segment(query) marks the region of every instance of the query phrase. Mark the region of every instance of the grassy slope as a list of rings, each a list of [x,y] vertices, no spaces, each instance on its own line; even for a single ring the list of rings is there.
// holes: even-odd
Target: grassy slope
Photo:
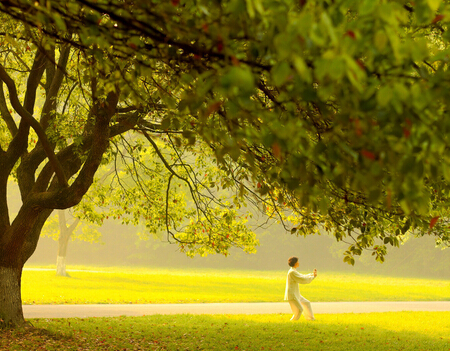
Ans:
[[[347,314],[339,315],[319,315],[319,320],[315,322],[307,322],[303,319],[293,323],[289,321],[290,315],[283,314],[271,315],[206,315],[198,316],[186,315],[107,318],[51,320],[44,319],[31,321],[38,328],[46,328],[30,333],[23,333],[19,331],[0,331],[0,350],[158,350],[310,350],[334,350],[338,351],[359,350],[450,350],[450,312],[403,312],[398,313]]]
[[[22,287],[22,295],[24,304],[54,304],[67,303],[71,304],[98,303],[171,303],[220,302],[273,302],[282,301],[284,294],[286,272],[270,271],[231,271],[187,269],[180,270],[158,269],[150,269],[100,268],[93,272],[85,270],[71,271],[72,278],[56,277],[54,271],[45,271],[25,270],[23,274]],[[313,301],[383,301],[450,300],[450,281],[446,280],[400,278],[319,272],[318,278],[310,284],[301,286],[302,294]]]

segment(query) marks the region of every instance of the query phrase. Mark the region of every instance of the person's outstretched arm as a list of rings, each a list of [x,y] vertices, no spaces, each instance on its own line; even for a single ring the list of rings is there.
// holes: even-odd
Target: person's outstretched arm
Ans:
[[[295,271],[292,272],[292,277],[297,283],[302,284],[308,284],[312,282],[317,275],[317,271],[315,269],[315,272],[308,274],[305,275]]]

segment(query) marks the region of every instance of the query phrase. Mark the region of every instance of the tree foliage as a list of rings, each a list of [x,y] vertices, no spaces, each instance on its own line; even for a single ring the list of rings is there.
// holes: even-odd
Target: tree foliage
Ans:
[[[220,185],[228,181],[226,174],[217,166],[208,150],[202,150],[197,146],[191,146],[186,149],[176,147],[169,136],[150,139],[143,139],[132,142],[129,138],[125,143],[113,142],[109,156],[112,162],[106,164],[97,172],[97,179],[82,201],[76,207],[76,215],[80,218],[101,225],[105,219],[120,220],[122,224],[129,224],[143,228],[139,234],[144,240],[152,236],[162,237],[165,232],[168,241],[179,243],[181,251],[190,256],[217,253],[228,255],[230,247],[238,247],[247,252],[254,252],[258,242],[248,222],[252,215],[249,209],[240,208],[244,204],[251,205],[235,192],[222,190]],[[151,140],[150,146],[146,144]]]
[[[69,218],[64,222],[69,229],[73,225],[73,230],[70,239],[83,241],[91,243],[96,243],[100,241],[101,234],[97,228],[97,227],[90,224],[80,222],[72,213],[69,213]],[[47,237],[51,238],[56,241],[60,238],[60,226],[59,219],[57,215],[49,217],[42,230],[41,237]]]
[[[5,202],[0,201],[1,222],[6,231],[1,241],[13,246],[39,234],[41,224],[53,209],[75,206],[90,187],[110,142],[130,132],[139,134],[130,144],[144,140],[158,150],[154,135],[166,135],[174,151],[213,153],[221,180],[207,179],[216,186],[233,191],[237,203],[254,196],[257,205],[271,217],[279,218],[293,234],[305,235],[323,228],[350,244],[344,260],[350,263],[365,249],[372,249],[376,259],[383,262],[387,245],[398,246],[403,234],[433,235],[439,245],[449,245],[448,203],[450,172],[450,160],[447,155],[449,122],[447,105],[448,81],[448,0],[395,1],[381,0],[276,0],[174,0],[170,1],[72,0],[62,2],[54,0],[5,0],[0,3],[3,21],[0,105],[2,116],[2,192],[6,193],[6,180],[15,168],[25,206],[10,228]],[[204,240],[194,239],[196,233],[203,232],[204,218],[224,236],[222,223],[239,214],[229,205],[218,202],[183,231],[166,215],[165,229],[189,251],[218,244],[209,234]],[[190,170],[164,161],[169,176],[193,190]],[[12,253],[24,249],[17,246],[0,263],[18,261]],[[23,263],[33,251],[34,239],[27,250],[19,255]],[[35,215],[27,225],[35,234],[21,230],[25,217]],[[230,242],[239,244],[246,236],[235,233]],[[226,252],[227,245],[217,251]]]
[[[446,155],[448,122],[446,105],[448,40],[447,25],[448,1],[423,1],[413,3],[398,1],[247,1],[136,1],[127,5],[117,1],[84,1],[35,3],[32,11],[19,12],[26,1],[9,1],[8,13],[53,38],[70,44],[96,57],[96,65],[90,67],[98,72],[107,71],[127,90],[128,98],[137,105],[152,104],[158,115],[156,119],[164,129],[179,132],[189,144],[199,139],[210,145],[221,164],[230,170],[230,164],[241,166],[237,172],[230,172],[232,179],[241,183],[243,192],[257,192],[265,197],[264,211],[293,222],[293,234],[307,234],[320,226],[335,233],[337,240],[351,240],[346,260],[353,262],[352,256],[372,246],[376,259],[383,260],[387,244],[397,246],[402,235],[412,229],[417,235],[434,234],[439,244],[448,244],[447,206],[449,165]],[[67,32],[78,34],[67,39]]]

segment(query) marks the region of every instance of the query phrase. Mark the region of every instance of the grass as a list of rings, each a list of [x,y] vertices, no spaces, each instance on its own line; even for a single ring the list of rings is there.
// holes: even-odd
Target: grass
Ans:
[[[31,320],[37,330],[29,332],[17,330],[0,330],[0,350],[156,350],[239,350],[243,351],[270,350],[334,350],[338,351],[359,350],[441,350],[450,350],[450,312],[402,312],[400,313],[386,313],[325,315],[317,315],[318,322],[306,322],[303,318],[297,322],[290,322],[288,314],[258,315],[186,315],[104,318],[74,319],[49,319]]]
[[[56,277],[54,270],[48,271],[24,270],[22,281],[22,298],[24,304],[80,304],[103,303],[195,303],[223,302],[277,302],[282,301],[284,294],[286,271],[228,271],[201,269],[157,269],[143,268],[137,269],[115,268],[89,268],[70,272],[72,278]],[[310,284],[301,286],[301,291],[304,296],[315,302],[350,301],[419,301],[432,300],[439,301],[450,300],[450,280],[399,278],[326,272],[319,272],[318,278]]]
[[[450,312],[398,312],[392,313],[349,314],[316,314],[317,322],[306,322],[303,317],[299,322],[289,322],[290,314],[246,315],[158,315],[138,317],[54,319],[35,319],[31,321],[35,328],[30,330],[0,330],[0,350],[215,350],[251,350],[334,350],[338,351],[357,350],[450,350]],[[286,271],[243,271],[151,269],[97,268],[88,267],[71,272],[72,278],[57,277],[53,271],[25,270],[23,274],[22,293],[24,303],[166,303],[283,301]],[[301,286],[302,293],[313,301],[377,301],[450,300],[450,280],[398,278],[325,272],[319,272],[319,277],[312,284]]]

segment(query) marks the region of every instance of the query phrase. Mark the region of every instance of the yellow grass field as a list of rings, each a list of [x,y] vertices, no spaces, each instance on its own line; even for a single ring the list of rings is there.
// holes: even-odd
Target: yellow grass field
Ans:
[[[202,269],[125,268],[119,267],[101,268],[97,267],[79,267],[70,271],[71,278],[57,277],[54,270],[25,269],[23,273],[22,286],[23,304],[37,304],[146,303],[197,303],[220,302],[278,302],[283,300],[284,294],[286,271],[229,271]],[[450,300],[450,280],[399,278],[326,272],[319,272],[318,278],[310,284],[301,286],[301,291],[304,296],[316,302],[351,301],[423,301],[430,300],[441,301]]]

